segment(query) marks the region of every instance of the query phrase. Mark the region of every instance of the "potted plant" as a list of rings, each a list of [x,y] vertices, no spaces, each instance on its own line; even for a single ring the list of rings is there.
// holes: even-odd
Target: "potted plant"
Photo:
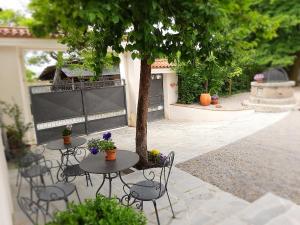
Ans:
[[[71,139],[72,129],[72,125],[67,125],[62,132],[63,139],[64,143],[64,144],[68,145],[66,144],[71,144]]]
[[[103,134],[103,140],[100,140],[98,145],[101,151],[104,151],[106,154],[106,160],[111,161],[116,160],[116,147],[114,143],[111,138],[111,133],[109,132]]]
[[[17,104],[12,104],[12,105],[2,101],[0,101],[0,114],[2,113],[6,115],[10,118],[12,122],[11,124],[7,124],[2,121],[0,121],[0,127],[4,128],[6,134],[11,157],[17,158],[25,154],[26,150],[29,146],[24,142],[24,137],[27,131],[32,127],[32,123],[26,123],[24,122],[21,110]]]
[[[214,105],[218,104],[219,98],[220,97],[216,94],[212,96],[211,99],[211,104]]]
[[[142,212],[139,212],[130,207],[126,207],[120,204],[118,200],[105,198],[104,196],[99,195],[94,199],[87,199],[81,204],[70,203],[67,210],[63,211],[59,211],[54,215],[53,220],[47,223],[47,225],[55,225],[78,224],[102,224],[125,225],[123,224],[132,225],[146,225],[147,223],[146,218]]]
[[[148,154],[148,162],[150,163],[150,167],[162,167],[164,164],[167,157],[161,153],[160,152],[160,151],[156,149],[152,149],[152,150],[147,152]]]
[[[254,79],[256,82],[261,83],[264,81],[264,74],[260,73],[261,74],[256,74],[254,77]]]
[[[200,103],[202,106],[206,106],[210,105],[211,101],[211,96],[209,92],[208,91],[208,81],[206,78],[205,83],[205,91],[206,89],[205,93],[201,93],[199,99]]]
[[[93,139],[92,139],[88,141],[88,148],[91,154],[96,155],[99,151],[99,140]]]

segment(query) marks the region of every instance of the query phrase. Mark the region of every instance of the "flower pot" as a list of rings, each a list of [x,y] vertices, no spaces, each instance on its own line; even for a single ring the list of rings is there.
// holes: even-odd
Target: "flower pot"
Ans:
[[[209,93],[202,93],[200,96],[200,97],[199,101],[200,99],[200,104],[204,106],[206,106],[210,105],[211,101],[211,97]]]
[[[112,149],[114,150],[110,150],[106,151],[106,159],[107,161],[111,161],[116,160],[116,149]]]
[[[63,140],[65,145],[70,144],[71,144],[71,136],[69,135],[67,136],[63,136]]]
[[[212,105],[217,105],[218,103],[218,99],[212,99],[211,102]]]

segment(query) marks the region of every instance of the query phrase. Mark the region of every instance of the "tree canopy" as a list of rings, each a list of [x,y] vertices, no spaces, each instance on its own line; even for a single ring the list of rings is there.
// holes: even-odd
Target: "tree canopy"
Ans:
[[[32,20],[21,13],[20,12],[9,9],[5,9],[7,10],[1,10],[0,13],[0,26],[29,26]]]

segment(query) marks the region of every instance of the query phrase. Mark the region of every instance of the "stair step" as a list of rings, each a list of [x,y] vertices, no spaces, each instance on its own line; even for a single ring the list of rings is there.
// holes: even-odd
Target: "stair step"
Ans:
[[[265,225],[300,225],[300,207],[296,205],[291,208],[285,213],[281,215],[280,216],[273,219]]]
[[[217,224],[218,225],[265,225],[269,222],[282,215],[286,213],[296,205],[290,201],[282,198],[270,193],[268,193],[259,199],[250,204],[249,206],[232,216]],[[294,211],[291,211],[290,214],[295,213]],[[287,225],[289,224],[279,224],[281,225]]]

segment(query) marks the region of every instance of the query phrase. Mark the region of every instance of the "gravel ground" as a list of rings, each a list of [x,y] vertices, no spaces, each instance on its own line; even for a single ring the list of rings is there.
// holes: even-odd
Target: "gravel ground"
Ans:
[[[272,192],[280,196],[291,200],[300,205],[300,111],[294,111],[280,121],[252,135],[214,151],[205,154],[179,164],[176,166],[191,174],[219,187],[223,190],[251,202],[257,199],[268,192]]]

